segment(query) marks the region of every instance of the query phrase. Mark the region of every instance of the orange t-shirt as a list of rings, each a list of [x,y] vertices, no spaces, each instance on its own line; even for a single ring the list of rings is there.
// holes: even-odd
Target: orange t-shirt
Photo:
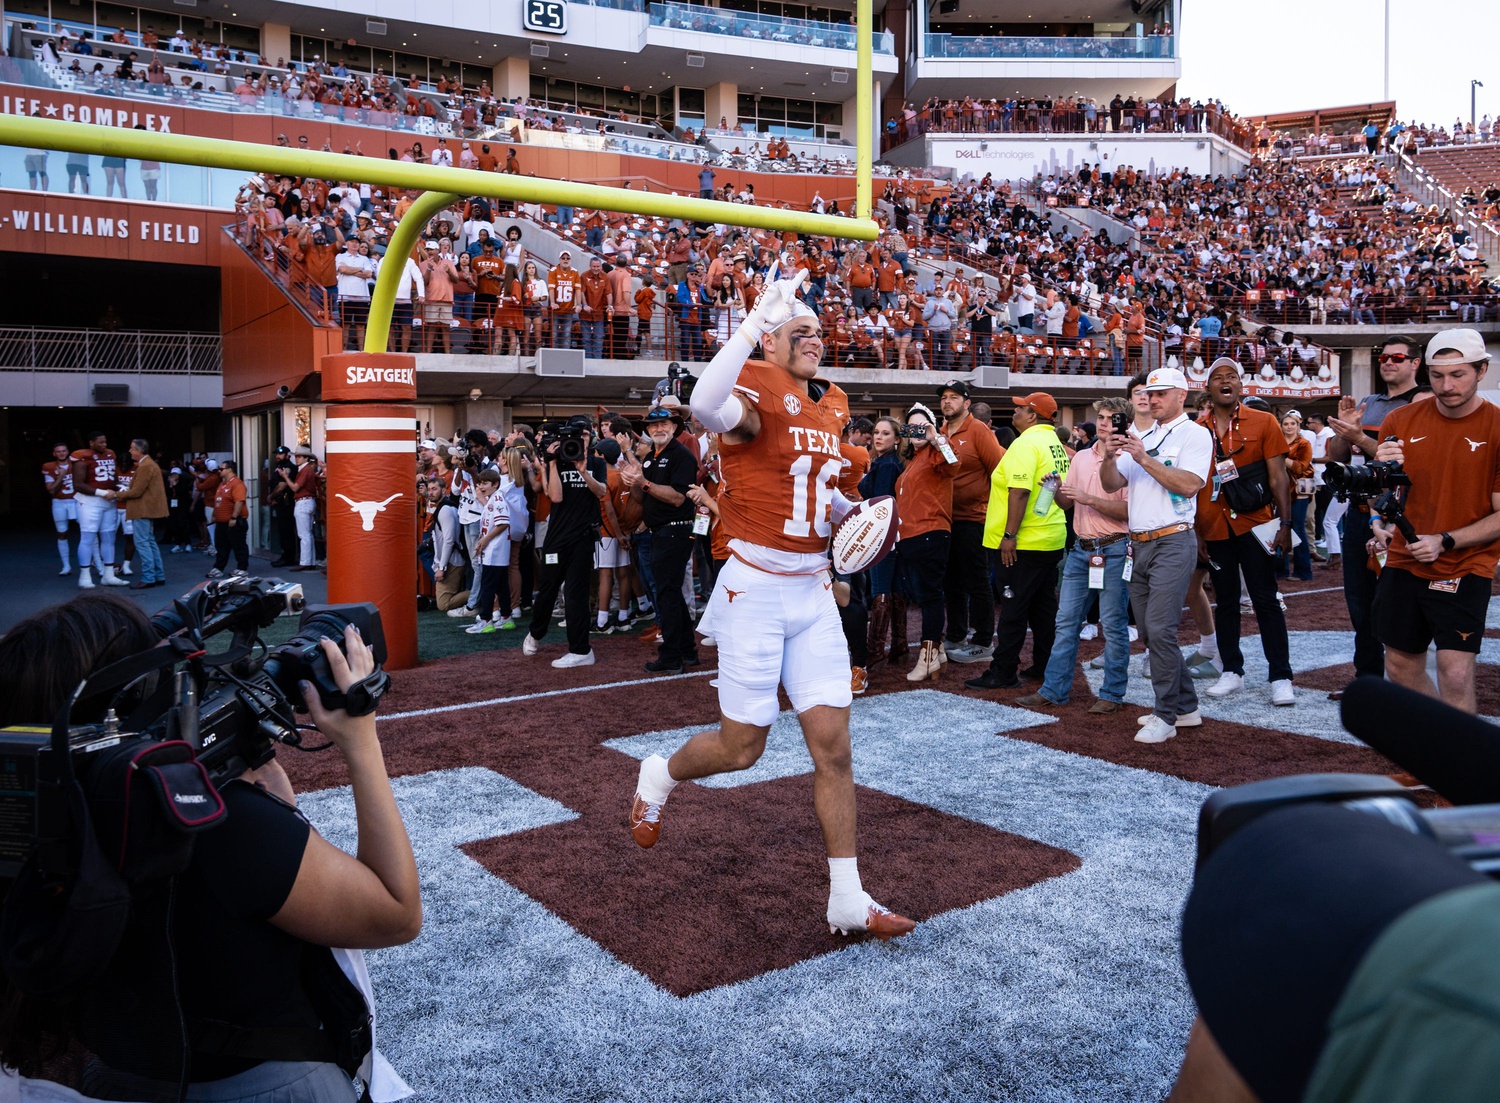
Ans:
[[[1403,442],[1404,469],[1413,482],[1405,502],[1407,515],[1418,534],[1442,533],[1460,529],[1492,513],[1491,494],[1500,493],[1500,408],[1486,402],[1466,417],[1451,420],[1438,410],[1436,401],[1420,401],[1392,410],[1380,424],[1380,437],[1395,435]],[[1459,548],[1442,554],[1431,564],[1418,563],[1408,552],[1403,538],[1398,533],[1389,544],[1386,566],[1400,568],[1426,580],[1451,580],[1470,574],[1493,578],[1500,555],[1500,541],[1482,546]]]
[[[1227,431],[1220,434],[1210,411],[1202,423],[1218,438],[1213,463],[1217,465],[1225,457],[1241,468],[1257,461],[1288,454],[1288,445],[1276,416],[1240,405]],[[1206,541],[1227,540],[1275,517],[1274,503],[1247,514],[1234,513],[1221,490],[1215,501],[1213,471],[1198,495],[1196,525],[1199,535]]]
[[[234,511],[236,504],[245,502],[247,495],[246,485],[242,480],[235,478],[221,481],[216,491],[213,510],[213,522],[218,523],[226,522],[236,515]]]
[[[919,449],[907,462],[896,484],[898,524],[898,539],[903,540],[932,531],[951,531],[953,483],[959,464],[949,464],[934,445]]]
[[[989,426],[970,416],[958,430],[946,438],[960,461],[954,476],[952,495],[952,520],[983,522],[986,518],[993,471],[999,464],[1005,452]]]
[[[861,500],[861,496],[858,491],[858,484],[871,467],[871,458],[868,449],[842,441],[840,446],[845,464],[838,480],[838,488],[845,497],[855,501]]]
[[[638,319],[649,321],[653,314],[656,296],[656,289],[651,286],[643,286],[635,293],[634,297]]]
[[[843,391],[830,383],[820,403],[803,394],[790,374],[767,361],[751,359],[743,367],[735,390],[743,401],[757,410],[762,425],[752,441],[737,443],[720,437],[721,515],[727,537],[790,553],[822,553],[827,549],[832,527],[831,493],[846,462],[840,448],[840,431],[848,403]]]

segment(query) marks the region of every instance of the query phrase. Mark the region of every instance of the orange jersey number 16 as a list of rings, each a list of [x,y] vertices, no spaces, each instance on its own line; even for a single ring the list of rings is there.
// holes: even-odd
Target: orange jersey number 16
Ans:
[[[792,516],[783,523],[784,535],[795,537],[807,537],[811,533],[827,538],[831,532],[831,504],[836,480],[842,469],[843,459],[830,459],[825,462],[809,485],[814,458],[811,454],[803,453],[792,463],[789,473],[792,479]]]

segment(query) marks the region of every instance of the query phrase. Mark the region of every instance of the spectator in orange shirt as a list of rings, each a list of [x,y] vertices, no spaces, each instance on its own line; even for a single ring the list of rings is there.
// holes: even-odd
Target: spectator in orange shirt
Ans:
[[[222,577],[232,552],[236,561],[237,574],[245,574],[249,569],[247,488],[238,475],[237,463],[228,459],[219,464],[219,482],[215,490],[212,517],[215,527],[216,556],[214,565],[206,577],[213,579]]]
[[[877,272],[877,288],[882,309],[888,310],[896,305],[897,290],[901,283],[903,271],[900,265],[890,255],[884,255]]]
[[[564,249],[560,254],[557,263],[550,271],[547,278],[551,308],[552,333],[549,347],[562,348],[571,348],[581,286],[580,275],[571,267],[571,252]]]
[[[653,269],[647,268],[643,271],[641,287],[634,294],[637,319],[635,335],[635,351],[637,355],[654,347],[651,335],[651,326],[658,293],[657,277]]]
[[[631,359],[630,340],[630,326],[633,277],[627,261],[618,260],[606,273],[610,291],[610,334],[607,352],[610,359]]]
[[[865,314],[866,308],[876,301],[876,274],[874,266],[870,263],[867,250],[859,249],[850,266],[848,280],[852,302],[861,317]]]
[[[592,257],[581,279],[581,296],[580,315],[583,331],[583,345],[586,358],[599,359],[603,358],[607,321],[613,314],[610,283],[602,268],[602,260],[598,257]]]

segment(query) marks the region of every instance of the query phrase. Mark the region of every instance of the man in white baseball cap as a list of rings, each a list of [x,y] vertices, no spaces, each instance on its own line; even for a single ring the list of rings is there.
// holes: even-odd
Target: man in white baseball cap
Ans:
[[[1126,559],[1131,600],[1141,637],[1149,649],[1155,709],[1140,720],[1139,743],[1161,743],[1174,736],[1177,729],[1201,726],[1197,695],[1177,642],[1177,628],[1198,553],[1195,523],[1197,494],[1210,477],[1213,457],[1212,434],[1183,411],[1189,384],[1180,369],[1162,367],[1149,373],[1145,386],[1155,423],[1140,436],[1114,433],[1107,421],[1100,424],[1105,453],[1100,469],[1101,486],[1112,493],[1128,486],[1128,522],[1131,534],[1131,558]]]

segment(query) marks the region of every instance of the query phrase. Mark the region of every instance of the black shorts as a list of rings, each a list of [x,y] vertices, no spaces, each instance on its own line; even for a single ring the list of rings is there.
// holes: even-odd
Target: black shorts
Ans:
[[[1457,592],[1451,593],[1431,588],[1436,584],[1399,568],[1386,568],[1379,576],[1373,610],[1375,634],[1382,644],[1409,654],[1423,654],[1434,640],[1438,649],[1478,654],[1481,648],[1492,585],[1491,579],[1476,574],[1459,577]]]

